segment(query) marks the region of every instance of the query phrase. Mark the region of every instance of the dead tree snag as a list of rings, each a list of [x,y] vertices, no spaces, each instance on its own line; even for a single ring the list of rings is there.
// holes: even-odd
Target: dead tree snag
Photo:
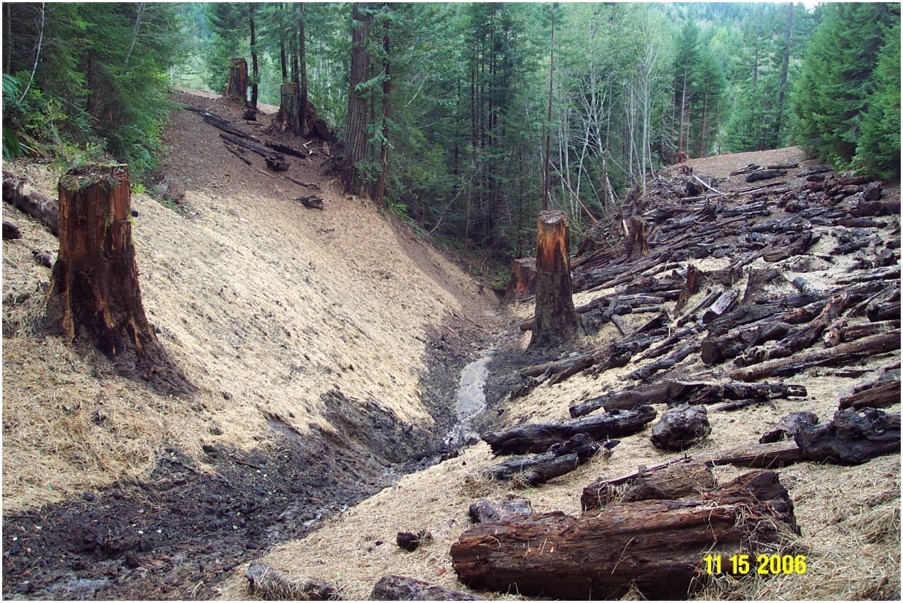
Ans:
[[[232,58],[227,85],[224,95],[227,99],[240,100],[244,103],[247,103],[247,91],[249,84],[249,79],[247,61],[243,58]]]
[[[537,247],[536,266],[537,270],[536,289],[535,318],[530,346],[556,345],[573,339],[577,336],[578,322],[576,311],[573,303],[569,259],[569,242],[567,221],[564,213],[559,211],[542,211],[537,223]]]
[[[112,360],[119,371],[129,377],[138,376],[167,391],[190,391],[190,387],[168,359],[147,319],[143,308],[132,234],[129,173],[127,165],[107,165],[72,169],[59,180],[60,244],[58,258],[53,268],[51,292],[47,307],[47,323],[71,342],[85,338],[91,341]]]

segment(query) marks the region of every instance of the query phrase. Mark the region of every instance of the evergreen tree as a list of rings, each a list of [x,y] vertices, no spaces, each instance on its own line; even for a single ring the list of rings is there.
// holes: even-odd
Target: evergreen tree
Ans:
[[[824,20],[813,34],[803,65],[794,101],[794,112],[797,118],[796,132],[799,144],[815,157],[832,161],[839,166],[848,166],[855,155],[866,110],[879,51],[883,45],[886,31],[893,30],[894,21],[899,22],[899,15],[890,4],[829,4],[818,7],[824,11]]]
[[[865,171],[874,173],[885,178],[899,178],[901,154],[900,150],[901,114],[900,40],[901,32],[899,14],[895,23],[885,34],[885,44],[880,51],[874,76],[874,88],[867,100],[867,111],[863,117],[861,132],[856,150],[855,165]]]

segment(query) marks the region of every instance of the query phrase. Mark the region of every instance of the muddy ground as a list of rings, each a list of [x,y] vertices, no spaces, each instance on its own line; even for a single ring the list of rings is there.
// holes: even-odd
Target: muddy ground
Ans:
[[[336,389],[324,396],[328,420],[337,432],[320,431],[312,436],[303,436],[279,416],[269,416],[270,432],[257,436],[259,447],[246,452],[219,445],[205,447],[202,467],[177,449],[165,448],[146,481],[121,481],[97,493],[86,492],[79,498],[3,517],[3,597],[9,599],[208,599],[218,596],[218,585],[236,565],[261,557],[276,544],[303,537],[327,519],[396,482],[402,475],[428,467],[454,452],[442,444],[455,419],[451,411],[461,369],[489,344],[486,331],[462,318],[452,317],[436,331],[428,347],[429,372],[420,383],[437,426],[430,431],[409,427],[371,401],[352,400]]]

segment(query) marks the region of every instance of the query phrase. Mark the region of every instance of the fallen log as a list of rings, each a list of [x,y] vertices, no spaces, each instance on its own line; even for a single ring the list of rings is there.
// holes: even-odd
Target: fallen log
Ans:
[[[21,239],[22,235],[19,227],[12,223],[4,220],[2,223],[2,240],[10,240]]]
[[[479,470],[479,476],[483,479],[502,481],[515,481],[523,485],[536,486],[559,476],[571,472],[588,461],[604,447],[584,433],[579,433],[565,442],[551,446],[548,452],[517,458]],[[612,448],[620,441],[612,440],[605,444],[606,451]]]
[[[843,363],[852,361],[867,355],[887,352],[900,349],[900,329],[896,329],[888,333],[865,338],[831,348],[800,353],[790,357],[767,361],[750,367],[735,369],[728,374],[731,379],[743,381],[753,381],[767,376],[791,375],[813,366],[836,363]]]
[[[768,382],[756,384],[740,382],[726,382],[712,385],[694,392],[685,400],[690,405],[707,404],[712,404],[728,400],[742,401],[749,400],[758,400],[767,401],[778,398],[804,397],[808,395],[806,388],[801,385]]]
[[[324,203],[322,198],[316,195],[309,195],[296,198],[295,201],[300,203],[309,208],[323,210],[324,208]]]
[[[763,259],[769,263],[774,263],[782,261],[788,258],[805,254],[808,249],[819,239],[810,229],[794,235],[787,235],[773,245],[771,249],[762,255]]]
[[[878,381],[868,384],[854,393],[841,397],[838,405],[839,409],[851,408],[858,410],[865,408],[884,408],[901,402],[901,381],[899,377],[889,381]]]
[[[59,204],[57,200],[50,198],[35,190],[26,190],[26,180],[4,171],[2,175],[3,179],[2,192],[3,199],[27,215],[35,219],[50,230],[55,236],[59,237]]]
[[[306,159],[311,153],[305,149],[302,151],[290,146],[284,144],[268,141],[264,143],[266,147],[270,148],[280,153],[293,156],[304,159]]]
[[[481,597],[458,590],[451,589],[406,576],[392,575],[386,575],[378,581],[371,592],[368,600],[381,601],[449,601],[486,600]]]
[[[823,342],[826,347],[833,347],[841,343],[853,341],[866,337],[889,332],[900,328],[902,322],[898,319],[896,320],[887,320],[876,322],[863,323],[851,325],[847,325],[845,320],[838,321],[827,330],[823,336]]]
[[[650,470],[643,468],[636,474],[626,479],[607,479],[601,478],[584,487],[581,499],[582,508],[584,512],[595,509],[601,509],[614,502],[624,503],[645,500],[673,500],[712,489],[717,485],[713,471],[705,464],[687,458]]]
[[[735,359],[734,364],[739,367],[748,366],[775,359],[788,357],[800,351],[813,345],[830,325],[849,305],[851,297],[847,292],[842,292],[832,296],[819,315],[807,325],[789,332],[785,337],[769,348],[759,346],[749,349]]]
[[[630,410],[646,405],[664,403],[672,404],[687,401],[693,392],[710,385],[703,382],[692,382],[671,380],[627,389],[593,398],[581,403],[571,406],[569,410],[571,416],[575,418],[586,415],[600,408],[605,408],[607,414],[620,410]]]
[[[275,160],[281,159],[284,163],[285,159],[284,156],[272,152],[264,147],[258,145],[226,132],[221,132],[220,137],[227,141],[251,151],[267,159],[268,158]]]
[[[265,162],[268,168],[274,171],[287,171],[289,166],[284,156],[264,156]]]
[[[704,452],[693,455],[690,458],[711,466],[730,465],[758,468],[770,468],[798,462],[803,460],[802,454],[797,444],[791,441],[760,444],[753,444],[711,452]]]
[[[248,166],[252,165],[252,162],[241,154],[237,149],[238,148],[226,144],[226,149],[238,158]]]
[[[260,142],[260,139],[254,136],[244,132],[234,126],[226,120],[209,112],[203,114],[204,122],[233,136],[255,142]]]
[[[670,369],[677,364],[695,352],[699,351],[701,343],[698,341],[693,341],[666,356],[655,361],[642,366],[631,373],[628,377],[633,380],[646,380],[658,372]]]
[[[332,583],[317,579],[305,579],[292,576],[259,562],[253,562],[245,572],[245,576],[249,583],[249,591],[263,600],[314,601],[338,600],[338,592]]]
[[[534,453],[544,452],[553,445],[569,439],[578,434],[585,434],[596,440],[621,437],[639,432],[656,417],[656,412],[651,406],[645,405],[632,410],[617,410],[579,420],[558,423],[532,424],[501,431],[487,432],[482,437],[490,446],[494,455]]]
[[[861,411],[850,409],[838,410],[830,422],[813,426],[803,425],[794,438],[804,458],[810,460],[842,464],[859,464],[878,456],[900,452],[901,439],[900,426],[900,413],[886,413],[880,410],[868,408]]]
[[[793,326],[783,322],[769,322],[739,329],[720,337],[708,337],[701,343],[700,352],[700,358],[705,365],[712,365],[735,358],[751,347],[769,341],[784,338]]]
[[[460,580],[471,588],[575,600],[620,598],[633,584],[647,598],[684,599],[688,597],[691,585],[704,571],[701,567],[706,554],[730,555],[749,550],[750,544],[780,544],[782,531],[798,532],[789,495],[774,472],[757,471],[743,475],[729,483],[696,497],[677,501],[647,500],[610,506],[597,516],[572,517],[559,512],[548,513],[529,520],[481,524],[465,532],[451,548],[452,564]]]
[[[765,169],[755,171],[746,176],[745,181],[751,183],[786,176],[787,172],[785,169]]]

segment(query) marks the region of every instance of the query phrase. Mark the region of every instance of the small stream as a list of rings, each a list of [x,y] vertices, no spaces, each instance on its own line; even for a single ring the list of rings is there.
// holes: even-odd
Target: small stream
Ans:
[[[450,429],[444,440],[445,444],[453,449],[478,440],[478,436],[475,432],[473,422],[486,407],[485,385],[489,374],[488,365],[491,359],[493,350],[489,349],[484,351],[478,359],[465,366],[461,373],[454,406],[455,415],[457,422],[455,426]]]

